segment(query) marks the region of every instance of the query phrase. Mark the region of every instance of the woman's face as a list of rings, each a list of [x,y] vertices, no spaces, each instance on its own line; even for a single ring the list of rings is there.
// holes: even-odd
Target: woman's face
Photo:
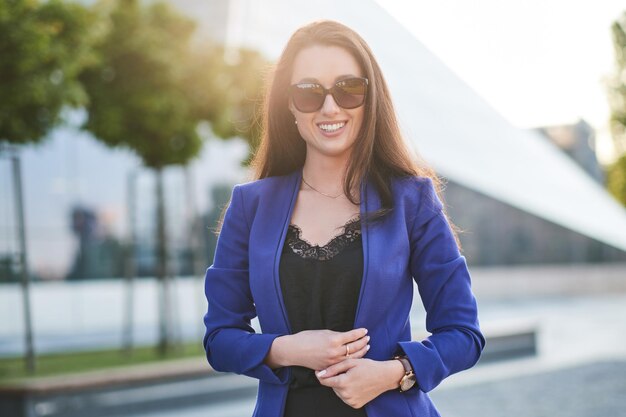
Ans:
[[[305,113],[298,111],[290,100],[289,105],[290,111],[294,114],[299,132],[306,143],[307,149],[307,159],[315,154],[331,157],[348,157],[355,142],[363,120],[364,109],[363,105],[354,109],[345,109],[338,106],[332,95],[328,93],[324,100],[323,106],[317,111],[310,113]],[[343,48],[334,46],[314,45],[301,50],[295,57],[290,85],[305,82],[317,82],[329,90],[340,78],[357,77],[364,77],[354,57]]]

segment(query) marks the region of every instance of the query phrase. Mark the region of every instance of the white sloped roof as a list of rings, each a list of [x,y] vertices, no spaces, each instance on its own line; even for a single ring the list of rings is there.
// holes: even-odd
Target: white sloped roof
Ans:
[[[626,250],[626,210],[560,150],[538,133],[514,127],[491,107],[399,23],[374,1],[350,0],[343,1],[261,0],[231,0],[231,12],[228,38],[230,42],[256,47],[272,58],[277,58],[291,34],[297,27],[316,19],[335,19],[355,29],[370,45],[389,84],[403,130],[416,149],[440,174],[457,183],[532,214],[620,249]]]

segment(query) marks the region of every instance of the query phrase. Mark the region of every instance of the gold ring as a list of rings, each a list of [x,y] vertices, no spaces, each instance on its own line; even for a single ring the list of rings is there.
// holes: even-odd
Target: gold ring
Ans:
[[[346,344],[346,357],[349,357],[350,353],[349,346],[349,344]]]

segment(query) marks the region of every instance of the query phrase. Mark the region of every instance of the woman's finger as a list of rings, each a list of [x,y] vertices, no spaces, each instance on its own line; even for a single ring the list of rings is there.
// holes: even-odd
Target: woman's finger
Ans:
[[[343,356],[348,357],[354,357],[354,354],[362,349],[369,343],[370,338],[369,334],[355,341],[349,342],[339,347],[335,352],[336,356],[339,358]]]
[[[362,338],[367,334],[368,330],[364,328],[357,328],[359,329],[355,329],[345,332],[341,333],[340,342],[344,345],[348,343],[353,342]]]
[[[365,347],[368,343],[370,339],[370,336],[366,336],[356,341],[347,343],[342,346],[338,351],[340,356],[353,357],[355,353],[359,351]]]
[[[348,359],[330,366],[326,369],[319,371],[314,372],[319,379],[331,377],[341,373],[345,372],[356,365],[355,361]]]
[[[368,344],[364,346],[361,349],[356,352],[350,354],[350,358],[363,358],[370,348],[370,345]]]
[[[355,352],[361,349],[366,346],[369,343],[370,337],[369,335],[348,344],[349,346],[350,352]]]

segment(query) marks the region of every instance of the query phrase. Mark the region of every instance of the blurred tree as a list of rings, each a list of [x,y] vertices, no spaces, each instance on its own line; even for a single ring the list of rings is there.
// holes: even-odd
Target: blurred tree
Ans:
[[[97,32],[91,29],[95,27],[95,16],[81,5],[54,0],[42,3],[32,0],[12,0],[0,2],[0,97],[0,140],[15,144],[37,143],[41,141],[52,128],[61,122],[61,110],[67,104],[79,106],[85,102],[85,92],[77,78],[79,72],[95,58],[90,49]]]
[[[626,207],[626,153],[624,153],[612,164],[609,166],[607,174],[607,185],[610,192],[613,195]]]
[[[62,122],[62,108],[67,105],[78,106],[85,101],[85,93],[77,79],[79,72],[92,61],[93,56],[89,50],[97,31],[93,14],[81,5],[54,0],[41,3],[35,0],[0,1],[0,98],[0,150],[9,154],[12,159],[18,234],[20,247],[20,267],[24,308],[26,345],[26,365],[29,372],[34,372],[35,364],[30,309],[24,213],[23,207],[19,145],[41,142],[52,128]]]
[[[234,64],[226,64],[221,46],[206,44],[193,48],[192,38],[195,28],[194,22],[182,16],[163,3],[144,5],[138,0],[99,1],[96,6],[109,22],[107,34],[96,48],[99,58],[98,64],[83,73],[81,77],[89,96],[87,121],[85,127],[108,146],[129,148],[141,158],[145,166],[154,170],[156,177],[156,222],[157,262],[156,275],[161,285],[161,299],[159,314],[159,351],[164,354],[170,347],[171,323],[168,254],[163,182],[163,170],[170,165],[185,165],[198,155],[202,144],[196,128],[201,121],[207,121],[218,136],[225,138],[238,134],[252,143],[259,130],[250,121],[261,93],[258,66],[262,61],[258,54],[247,50],[237,54],[239,59]]]
[[[190,39],[194,29],[193,22],[177,14],[164,4],[156,3],[145,7],[137,0],[121,0],[110,2],[101,2],[97,6],[107,12],[110,25],[107,35],[97,47],[100,64],[84,72],[81,77],[89,94],[88,117],[85,127],[109,147],[128,147],[140,157],[145,166],[154,170],[156,177],[156,226],[157,257],[156,276],[160,284],[159,321],[159,350],[163,355],[170,349],[172,330],[170,301],[166,217],[164,200],[163,171],[168,165],[184,164],[197,155],[201,147],[201,140],[196,131],[197,122],[183,88],[183,83]]]
[[[264,77],[269,69],[269,63],[257,51],[244,48],[225,50],[219,45],[208,47],[204,46],[195,48],[190,60],[189,70],[186,80],[186,90],[191,101],[193,110],[197,118],[210,121],[213,132],[221,138],[241,137],[249,143],[250,153],[242,163],[247,166],[259,143],[261,132],[260,114],[259,110],[262,103],[264,81]],[[222,97],[217,101],[215,97]]]
[[[614,75],[610,79],[608,84],[609,98],[609,102],[611,109],[610,127],[614,143],[614,147],[618,155],[618,160],[608,167],[607,178],[607,186],[610,192],[626,207],[626,11],[612,24],[612,31],[616,62]]]

